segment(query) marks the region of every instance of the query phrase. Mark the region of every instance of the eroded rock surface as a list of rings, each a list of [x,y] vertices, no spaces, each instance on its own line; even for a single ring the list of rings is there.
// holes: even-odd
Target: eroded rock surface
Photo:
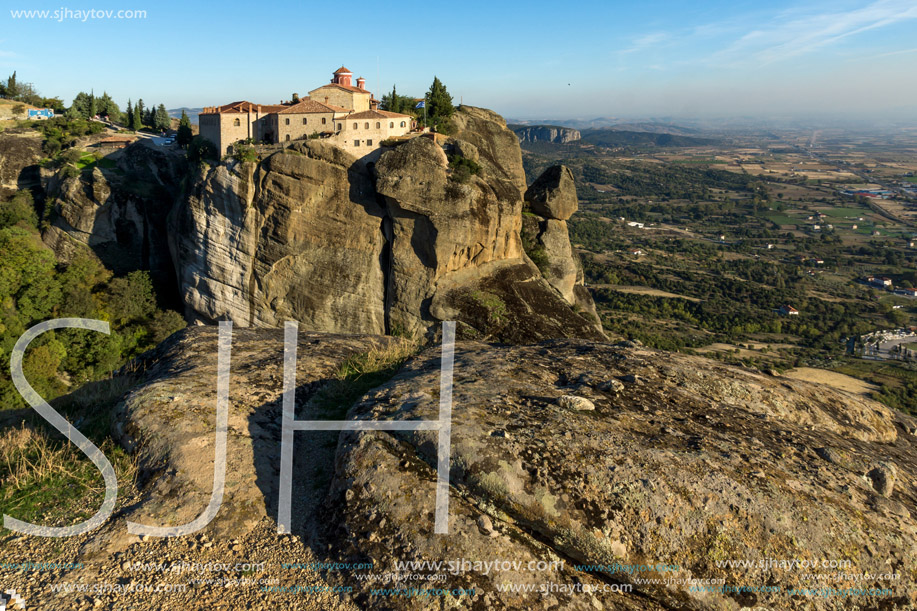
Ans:
[[[229,587],[235,606],[254,609],[497,609],[786,610],[909,609],[914,604],[917,558],[917,437],[910,433],[917,421],[863,397],[685,355],[579,340],[554,340],[526,346],[496,346],[468,341],[456,345],[451,427],[449,533],[433,534],[438,443],[437,431],[297,433],[294,437],[293,535],[276,534],[282,380],[282,331],[233,329],[226,491],[217,517],[201,532],[168,540],[127,535],[125,521],[156,525],[188,523],[206,508],[212,486],[217,355],[215,327],[185,329],[131,368],[138,377],[116,410],[115,431],[137,460],[139,493],[122,501],[110,522],[88,535],[57,540],[22,537],[4,544],[5,561],[83,562],[80,571],[8,574],[6,584],[51,610],[125,607],[137,610],[221,608],[227,595],[226,579],[252,579]],[[436,420],[440,409],[440,348],[435,346],[408,361],[393,378],[359,398],[346,414],[322,414],[327,385],[349,358],[391,350],[398,340],[389,337],[326,335],[302,332],[298,342],[297,419]],[[78,583],[189,584],[185,591],[55,595],[47,585],[63,580]],[[138,570],[140,565],[265,563],[253,573]],[[890,588],[893,593],[879,597],[791,595],[791,588]],[[841,569],[759,568],[759,561],[850,562]],[[379,594],[379,589],[449,589],[450,595]],[[864,578],[852,584],[834,574],[898,575],[897,579]],[[771,593],[718,589],[719,585],[781,588]],[[312,570],[309,563],[361,569]]]
[[[488,110],[462,106],[455,114],[456,135],[442,142],[421,136],[383,152],[375,163],[357,159],[321,141],[304,141],[255,163],[223,162],[200,173],[188,198],[172,216],[172,249],[188,317],[204,323],[226,318],[243,325],[276,326],[288,319],[299,320],[307,329],[334,332],[403,334],[431,338],[446,315],[465,321],[479,337],[508,341],[537,341],[546,337],[604,337],[594,321],[570,310],[580,299],[592,304],[588,292],[574,295],[575,269],[564,224],[553,226],[545,238],[556,260],[544,278],[523,252],[521,233],[525,178],[518,140],[502,118]],[[484,297],[496,314],[479,319],[479,308],[465,309],[466,300],[454,295],[478,295],[482,285],[494,285],[498,278],[521,285],[502,283]],[[449,161],[457,157],[474,161],[477,171],[464,178],[457,176]],[[534,319],[516,330],[499,322],[526,317]],[[530,295],[527,304],[512,296]]]
[[[912,608],[917,580],[917,501],[914,478],[917,466],[917,440],[903,431],[914,421],[876,402],[821,386],[767,376],[695,357],[578,341],[553,341],[533,346],[497,348],[475,343],[461,344],[456,351],[453,399],[451,536],[442,540],[432,538],[437,438],[434,432],[348,433],[339,445],[337,478],[331,492],[340,523],[328,534],[331,541],[347,540],[340,552],[385,564],[396,558],[432,559],[497,557],[562,559],[571,565],[605,565],[589,572],[462,574],[452,582],[493,594],[500,583],[564,582],[581,577],[587,583],[630,583],[639,595],[598,597],[596,608],[629,608],[630,604],[669,609],[866,609],[880,601],[837,596],[790,596],[791,588],[853,587],[843,580],[817,581],[805,575],[826,569],[754,568],[768,559],[851,562],[842,573],[898,574],[898,581],[858,581],[857,588],[892,588],[895,594],[881,597],[887,608]],[[366,396],[350,413],[355,419],[437,419],[439,378],[434,350],[409,364],[393,381]],[[580,608],[590,597],[491,594],[479,608]],[[780,586],[781,594],[743,593],[640,583],[644,579],[721,579],[726,586]],[[615,565],[661,565],[678,568],[639,574],[611,569]],[[898,482],[890,492],[887,468],[876,472],[876,463],[897,464]],[[843,465],[827,461],[817,449],[827,446],[847,457]],[[496,536],[479,528],[486,515]],[[726,565],[725,561],[750,562],[750,568]]]
[[[20,189],[31,188],[39,186],[39,169],[37,164],[43,156],[41,148],[41,137],[37,132],[30,130],[21,130],[13,129],[0,132],[0,199],[5,199]]]

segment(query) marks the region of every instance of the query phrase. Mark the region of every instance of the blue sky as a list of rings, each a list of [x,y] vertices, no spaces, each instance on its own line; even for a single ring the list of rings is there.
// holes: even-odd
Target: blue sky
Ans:
[[[376,2],[323,3],[270,0],[260,2],[227,0],[211,3],[169,0],[57,0],[5,0],[0,17],[0,78],[15,69],[20,79],[34,83],[41,93],[71,99],[78,90],[108,91],[123,108],[129,97],[172,107],[214,105],[242,99],[271,104],[327,82],[332,71],[343,64],[367,79],[369,89],[387,91],[396,83],[400,93],[421,95],[437,74],[457,101],[491,108],[512,118],[542,118],[850,114],[917,117],[917,0],[811,2],[763,2],[709,0],[704,2],[553,2],[502,0],[411,4]],[[11,10],[146,10],[146,19],[13,19]]]

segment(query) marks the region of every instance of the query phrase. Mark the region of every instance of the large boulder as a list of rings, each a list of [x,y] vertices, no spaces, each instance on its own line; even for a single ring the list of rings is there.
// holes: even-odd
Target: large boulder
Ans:
[[[224,162],[201,172],[186,202],[173,215],[172,247],[188,316],[201,322],[227,318],[244,325],[279,326],[286,320],[298,320],[306,329],[356,333],[385,333],[385,280],[381,263],[385,245],[382,229],[383,216],[367,169],[344,151],[322,141],[305,141],[268,157],[261,163]]]
[[[561,165],[556,165],[547,169],[532,184],[525,193],[525,200],[530,207],[532,212],[545,218],[564,221],[570,218],[578,209],[578,205],[573,174],[569,169]]]
[[[108,268],[119,274],[139,269],[150,270],[164,288],[175,286],[173,267],[168,247],[167,218],[179,192],[184,163],[182,158],[143,144],[136,144],[105,158],[116,167],[105,164],[71,177],[63,170],[42,177],[48,201],[53,203],[49,224],[42,234],[43,241],[53,249],[59,260],[67,261],[87,245]]]
[[[276,329],[233,329],[225,488],[220,511],[201,532],[175,538],[141,538],[126,531],[126,521],[150,525],[183,525],[208,507],[213,479],[218,350],[215,327],[189,327],[85,395],[96,414],[107,407],[98,397],[114,396],[113,433],[130,451],[138,474],[120,476],[118,509],[102,527],[82,536],[61,538],[20,537],[4,539],[5,563],[62,562],[79,564],[64,577],[71,583],[125,583],[134,587],[82,596],[50,588],[61,579],[61,571],[6,571],[4,586],[49,609],[215,609],[224,607],[228,590],[237,608],[317,610],[574,609],[737,611],[744,609],[911,609],[917,602],[917,498],[917,421],[867,398],[693,356],[580,340],[552,340],[525,346],[498,346],[469,341],[455,344],[451,413],[448,534],[433,533],[439,434],[436,430],[299,432],[293,436],[292,534],[277,535],[283,371],[283,332]],[[440,418],[442,352],[436,346],[398,366],[407,346],[393,337],[300,333],[294,401],[297,420],[334,419],[415,422]],[[441,595],[407,594],[411,588],[448,591]],[[97,508],[103,494],[99,489],[87,504]],[[851,587],[874,595],[844,595]],[[155,589],[168,582],[188,588]]]
[[[455,181],[450,174],[446,154],[432,140],[420,137],[382,155],[375,167],[377,191],[384,200],[391,225],[390,318],[393,328],[400,328],[412,334],[427,331],[431,318],[429,306],[438,285],[446,276],[497,261],[514,260],[521,263],[523,254],[520,237],[521,199],[512,184],[502,190],[493,188],[493,184],[506,184],[506,178],[494,176],[494,183],[476,176],[466,183]],[[489,164],[485,164],[492,172],[499,169]]]
[[[0,131],[0,200],[4,200],[20,189],[35,188],[40,184],[38,163],[43,156],[41,145],[41,138],[37,131],[12,129]]]
[[[876,402],[819,385],[778,378],[692,356],[582,341],[558,340],[530,346],[497,347],[469,342],[456,346],[452,410],[449,536],[433,536],[434,493],[437,465],[437,435],[434,431],[354,432],[341,436],[326,537],[341,558],[357,558],[391,572],[398,562],[496,558],[566,562],[546,570],[460,571],[444,583],[483,593],[481,609],[687,609],[691,610],[909,608],[917,602],[917,499],[912,481],[917,468],[917,437],[905,433],[916,421]],[[433,350],[407,365],[395,379],[365,396],[350,412],[357,420],[436,420],[440,411],[439,350]],[[844,595],[793,594],[793,589],[812,592],[847,588],[892,590],[857,602]],[[537,589],[545,582],[598,586],[598,592]],[[603,593],[602,584],[632,585],[629,595]],[[899,484],[890,487],[876,465],[890,473],[894,463]],[[368,584],[355,591],[356,600],[373,604]],[[412,609],[410,601],[391,600],[389,609]],[[821,449],[828,446],[845,460],[829,461]],[[500,588],[506,584],[524,584],[509,592]]]

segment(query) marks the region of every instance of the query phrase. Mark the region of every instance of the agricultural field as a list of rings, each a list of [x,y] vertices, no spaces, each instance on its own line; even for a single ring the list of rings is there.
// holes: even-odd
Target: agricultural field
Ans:
[[[780,138],[750,134],[722,138],[714,145],[646,149],[583,147],[540,143],[537,149],[522,146],[529,181],[552,163],[564,163],[575,173],[581,210],[568,222],[571,238],[583,261],[584,274],[607,332],[655,347],[703,354],[729,362],[827,383],[852,392],[872,394],[891,405],[917,412],[917,363],[896,362],[868,363],[857,357],[857,338],[872,331],[917,325],[917,302],[865,283],[866,276],[888,276],[896,287],[917,286],[917,249],[910,246],[917,237],[917,202],[903,190],[884,200],[843,194],[854,187],[883,189],[913,182],[904,175],[917,165],[917,148],[895,138],[883,151],[876,140],[850,140],[836,134],[807,135],[789,133]],[[777,310],[790,305],[800,313],[783,317]],[[627,226],[632,220],[644,224],[643,228]]]

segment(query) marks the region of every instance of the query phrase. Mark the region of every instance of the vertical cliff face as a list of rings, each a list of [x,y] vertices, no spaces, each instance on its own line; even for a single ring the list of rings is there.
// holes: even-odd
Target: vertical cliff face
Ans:
[[[13,129],[3,131],[0,137],[0,199],[5,199],[20,189],[37,187],[39,178],[38,163],[43,156],[41,148],[41,139],[37,132]]]
[[[225,162],[200,172],[188,197],[171,215],[171,248],[188,317],[205,323],[226,317],[242,325],[276,326],[289,319],[298,320],[306,329],[331,332],[432,334],[444,318],[459,320],[466,335],[519,341],[569,335],[601,338],[601,331],[569,307],[575,302],[571,287],[543,275],[524,252],[521,239],[523,196],[526,186],[518,140],[500,116],[483,109],[463,107],[455,114],[456,134],[443,142],[420,136],[386,151],[373,163],[357,159],[319,140],[299,142],[256,163]],[[548,236],[555,263],[576,270],[562,221]],[[476,169],[466,174],[458,173],[449,161],[462,162]],[[565,198],[577,197],[562,185]]]
[[[275,326],[289,319],[299,320],[305,328],[354,333],[384,333],[383,216],[367,169],[339,150],[321,141],[306,141],[289,150],[272,155],[260,164],[231,162],[203,171],[185,205],[177,208],[172,218],[173,234],[172,245],[182,295],[191,318],[206,322],[228,318],[242,325]]]
[[[548,142],[562,144],[576,141],[581,139],[581,133],[577,130],[563,127],[546,125],[540,125],[528,127],[518,127],[514,130],[521,142]]]
[[[89,246],[105,265],[117,273],[147,268],[164,286],[174,286],[173,266],[168,248],[166,219],[179,193],[179,187],[185,168],[182,158],[145,145],[135,145],[122,151],[113,159],[114,167],[98,168],[74,176],[43,170],[42,183],[49,206],[49,226],[43,231],[42,240],[54,250],[59,260],[68,261],[79,245]]]

